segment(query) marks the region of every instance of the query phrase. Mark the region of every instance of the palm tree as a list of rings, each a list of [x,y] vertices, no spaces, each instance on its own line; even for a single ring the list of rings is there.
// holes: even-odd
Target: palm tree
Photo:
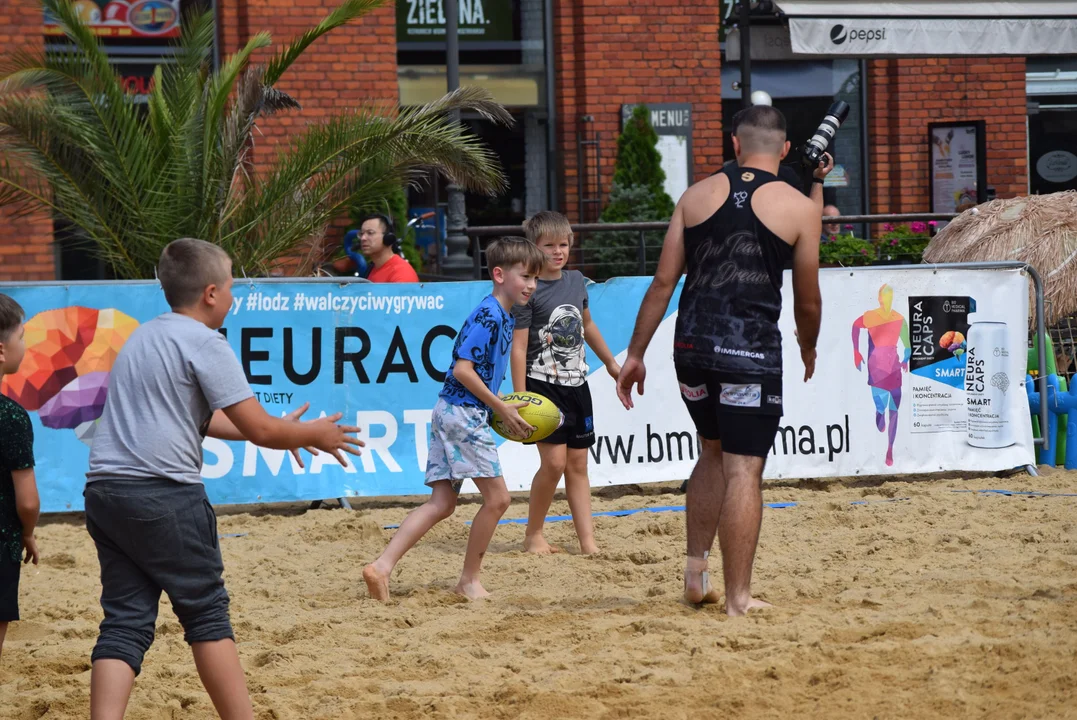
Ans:
[[[511,116],[483,90],[464,88],[423,107],[397,112],[395,106],[365,107],[345,112],[295,134],[272,162],[254,171],[252,160],[256,124],[262,116],[299,109],[298,102],[274,85],[319,37],[383,4],[384,0],[346,0],[320,23],[261,65],[250,64],[252,53],[271,44],[269,33],[259,33],[214,71],[209,67],[214,30],[212,12],[188,16],[173,64],[157,68],[146,108],[130,102],[97,39],[79,18],[70,0],[41,0],[72,44],[71,52],[19,53],[0,60],[0,202],[23,212],[45,211],[68,218],[120,278],[152,278],[162,248],[174,238],[197,237],[219,244],[233,257],[236,274],[265,275],[281,257],[305,253],[308,268],[329,224],[353,205],[370,205],[428,169],[440,171],[469,190],[493,194],[503,189],[506,181],[492,152],[447,115],[451,110],[471,110],[500,123],[511,124]]]

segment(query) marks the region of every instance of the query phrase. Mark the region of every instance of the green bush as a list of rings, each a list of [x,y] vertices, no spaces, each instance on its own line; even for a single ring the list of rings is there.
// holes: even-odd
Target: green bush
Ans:
[[[861,266],[870,264],[877,259],[876,248],[870,241],[854,237],[850,233],[836,236],[831,240],[820,243],[820,264],[835,264],[843,266]]]
[[[921,263],[923,252],[931,239],[930,230],[934,223],[913,222],[896,226],[889,224],[883,225],[883,232],[874,242],[880,259],[906,262],[912,264]]]
[[[674,203],[664,188],[665,174],[661,167],[661,156],[657,149],[657,136],[650,121],[649,110],[644,106],[637,106],[618,139],[615,171],[608,203],[601,216],[601,221],[605,223],[668,221],[673,214]],[[620,275],[635,274],[638,270],[639,232],[595,233],[587,242],[590,257],[598,266],[595,271],[596,280]],[[645,233],[647,271],[653,273],[660,251],[663,235],[659,232]]]

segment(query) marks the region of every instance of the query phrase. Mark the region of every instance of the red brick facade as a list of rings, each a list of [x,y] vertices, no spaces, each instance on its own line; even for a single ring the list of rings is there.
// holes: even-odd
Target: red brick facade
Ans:
[[[994,187],[999,198],[1028,194],[1028,183],[1026,118],[1027,106],[1024,58],[928,58],[880,60],[868,62],[869,129],[871,213],[925,212],[930,209],[928,173],[927,126],[929,122],[980,119],[986,122],[988,185]]]
[[[572,219],[579,219],[577,136],[582,115],[594,118],[588,129],[601,135],[601,198],[609,196],[622,104],[687,101],[692,104],[694,174],[700,179],[722,164],[721,66],[718,43],[719,3],[657,0],[649,5],[622,0],[553,0],[555,12],[555,95],[557,119],[557,168],[560,206]],[[983,119],[987,122],[988,182],[1002,198],[1027,193],[1025,62],[1022,58],[883,59],[867,63],[871,212],[926,211],[929,207],[927,171],[926,124],[934,120]],[[398,104],[394,7],[390,2],[369,16],[337,30],[314,45],[279,85],[302,103],[304,110],[261,121],[256,155],[262,167],[299,126],[365,103]],[[270,30],[276,48],[320,21],[335,3],[325,0],[219,0],[222,57],[234,52],[255,32]],[[14,221],[0,208],[0,279],[53,279],[56,274],[50,219],[38,217]],[[6,0],[0,4],[0,54],[25,44],[41,47],[41,10],[36,0]],[[594,174],[593,160],[586,158],[582,171]]]
[[[322,120],[331,115],[372,102],[395,108],[398,103],[395,24],[395,10],[391,2],[361,18],[337,29],[318,40],[286,74],[277,87],[295,97],[304,108],[300,111],[291,111],[259,121],[256,156],[261,163],[274,157],[279,145],[305,124]],[[253,62],[263,62],[286,44],[319,23],[338,4],[324,0],[295,2],[291,0],[220,0],[222,58],[239,50],[254,33],[265,31],[271,32],[273,45],[256,55]]]
[[[16,219],[4,208],[0,207],[0,280],[50,280],[56,277],[56,264],[52,238],[52,222],[50,216],[39,214]],[[44,40],[41,32],[42,20],[41,7],[36,0],[4,0],[0,5],[0,55],[16,49],[39,51],[43,48]]]
[[[621,127],[621,105],[654,102],[692,102],[694,169],[697,180],[719,168],[722,154],[720,56],[718,42],[720,3],[685,3],[678,0],[655,0],[649,4],[624,0],[557,0],[555,6],[555,58],[558,131],[563,168],[560,184],[563,189],[562,211],[575,221],[578,215],[578,178],[577,137],[580,116],[592,115],[591,129],[601,135],[601,191],[608,197],[616,152],[616,138]]]

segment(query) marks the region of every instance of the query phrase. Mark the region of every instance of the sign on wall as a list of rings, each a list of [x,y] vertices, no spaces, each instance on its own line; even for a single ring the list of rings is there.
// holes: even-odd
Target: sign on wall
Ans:
[[[513,5],[510,0],[458,0],[458,33],[461,41],[514,41]],[[397,0],[397,42],[444,42],[446,30],[445,0]]]
[[[80,0],[75,0],[74,6],[80,17],[96,35],[104,37],[127,38],[154,38],[179,37],[181,26],[180,0]],[[44,35],[62,35],[62,30],[46,10],[44,21]]]
[[[974,121],[928,123],[929,158],[929,182],[932,213],[959,213],[986,201],[986,133],[984,120]]]
[[[1019,271],[895,270],[822,270],[823,319],[815,377],[806,383],[795,337],[790,274],[786,272],[781,327],[784,340],[784,415],[766,466],[766,478],[815,477],[964,470],[989,472],[1034,463],[1030,418],[1024,387],[1028,319],[1027,278]],[[308,418],[340,411],[362,430],[365,452],[344,468],[324,453],[299,468],[286,452],[207,438],[202,473],[211,501],[224,504],[423,494],[430,416],[447,369],[456,332],[466,315],[490,290],[487,282],[398,285],[239,281],[234,288],[235,303],[223,328],[258,398],[271,413],[281,415],[309,400]],[[45,512],[80,510],[90,446],[105,402],[115,354],[138,327],[167,309],[156,282],[3,288],[26,309],[28,356],[18,375],[5,377],[0,389],[29,409],[34,428],[38,483]],[[648,351],[646,393],[629,412],[617,401],[614,382],[601,367],[589,377],[595,412],[596,445],[590,449],[592,485],[677,481],[688,476],[698,456],[698,446],[671,362],[678,289]],[[648,278],[620,278],[589,286],[591,315],[622,362]],[[510,491],[527,490],[539,463],[536,448],[500,440],[501,458]],[[508,377],[501,391],[512,391]]]
[[[661,157],[661,166],[666,175],[664,187],[675,205],[693,180],[692,127],[692,112],[690,103],[648,103],[651,123],[658,137],[657,149]],[[622,130],[631,116],[638,104],[622,105]]]

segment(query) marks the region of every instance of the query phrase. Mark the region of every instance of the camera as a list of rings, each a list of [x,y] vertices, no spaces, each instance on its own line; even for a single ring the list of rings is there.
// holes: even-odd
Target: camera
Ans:
[[[847,119],[850,108],[848,104],[840,100],[833,103],[812,137],[799,150],[804,165],[813,169],[818,167],[833,138],[843,122]]]

